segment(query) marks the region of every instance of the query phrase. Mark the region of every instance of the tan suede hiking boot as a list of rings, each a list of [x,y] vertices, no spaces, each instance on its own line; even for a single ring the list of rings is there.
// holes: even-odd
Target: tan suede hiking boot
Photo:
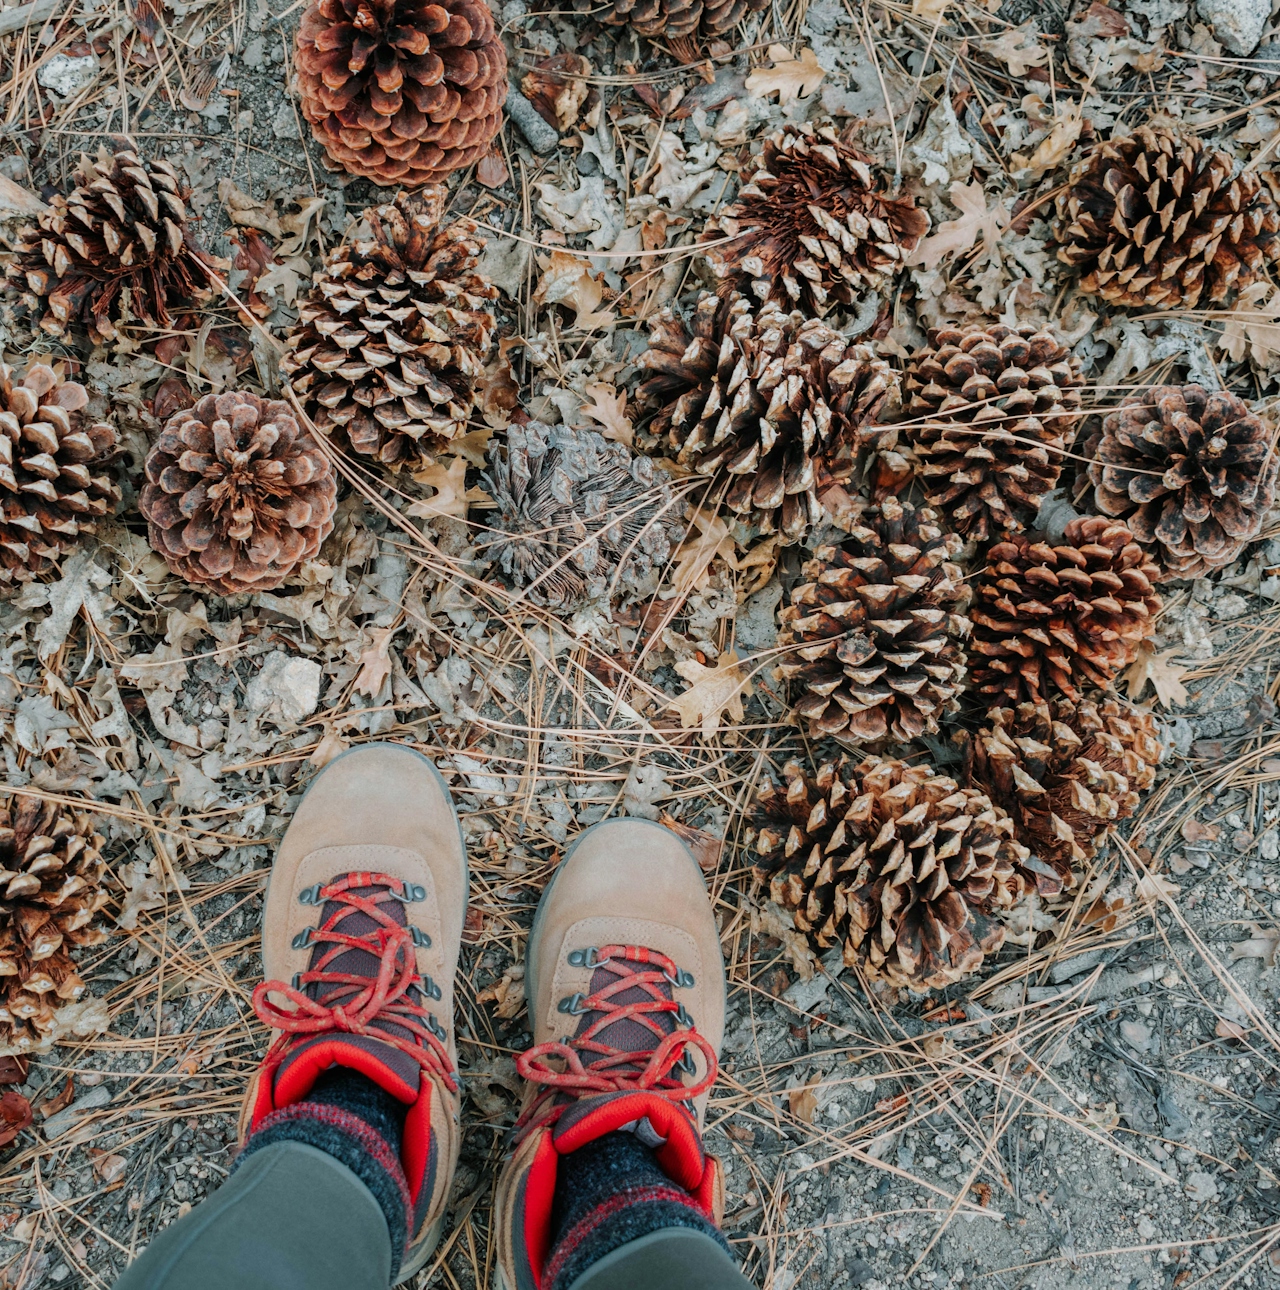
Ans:
[[[402,1192],[406,1229],[397,1281],[404,1281],[421,1267],[438,1243],[459,1147],[459,1092],[453,1022],[454,982],[468,895],[468,875],[462,836],[448,789],[429,760],[406,746],[386,743],[361,746],[337,757],[312,781],[281,843],[271,874],[263,921],[264,983],[254,991],[255,1009],[276,1036],[248,1095],[243,1120],[244,1137],[315,1110],[306,1100],[321,1076],[339,1066],[359,1072],[407,1108],[399,1157],[384,1161]],[[370,1151],[387,1155],[386,1146],[348,1116],[342,1131],[368,1139]]]
[[[668,1183],[662,1200],[691,1206],[718,1226],[724,1201],[720,1164],[703,1151],[700,1132],[725,1025],[725,974],[715,918],[700,870],[686,846],[669,830],[642,820],[607,821],[586,831],[567,853],[541,899],[527,947],[525,985],[534,1046],[516,1060],[528,1084],[514,1149],[499,1177],[496,1199],[499,1271],[505,1290],[539,1290],[557,1280],[556,1251],[551,1250],[553,1199],[560,1158],[617,1130],[628,1130],[654,1152]]]

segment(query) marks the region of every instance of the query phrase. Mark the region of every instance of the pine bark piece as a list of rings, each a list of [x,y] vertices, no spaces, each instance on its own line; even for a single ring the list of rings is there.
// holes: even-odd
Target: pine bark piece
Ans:
[[[317,427],[340,445],[395,470],[420,467],[452,440],[465,435],[492,340],[495,287],[476,270],[483,245],[476,237],[477,225],[466,219],[439,227],[448,192],[432,184],[413,196],[398,194],[394,201],[365,211],[369,234],[331,252],[304,305],[281,366]]]
[[[703,292],[687,325],[672,309],[664,309],[651,323],[650,344],[638,364],[652,374],[638,388],[640,402],[656,410],[648,432],[664,440],[679,464],[702,474],[729,476],[724,504],[763,534],[778,533],[787,544],[801,540],[823,516],[820,493],[832,483],[847,481],[853,473],[859,429],[872,419],[891,388],[893,372],[870,346],[855,344],[821,321],[783,310],[774,302],[757,305],[736,292],[725,298]]]
[[[1151,788],[1162,752],[1153,717],[1115,699],[1101,697],[1076,703],[1063,699],[996,708],[988,714],[989,724],[968,742],[966,760],[969,779],[1013,818],[1018,838],[1031,849],[1031,856],[1020,865],[1020,872],[1042,897],[1049,898],[1076,887],[1080,871],[1097,851],[1105,831],[1137,811],[1143,793]]]
[[[94,925],[95,916],[109,898],[103,887],[102,836],[94,831],[91,818],[56,803],[12,795],[0,809],[0,1053],[9,1055],[48,1050],[60,1007],[80,1000],[86,989],[71,957],[72,950],[101,943],[106,934]]]
[[[118,434],[113,426],[94,421],[84,413],[90,397],[82,385],[68,381],[53,367],[36,361],[19,380],[11,367],[0,363],[0,584],[28,580],[46,571],[85,534],[94,532],[96,520],[113,512],[122,494],[105,469],[117,450]]]
[[[960,643],[972,626],[961,611],[968,595],[961,570],[953,561],[963,545],[955,534],[943,534],[932,511],[915,509],[891,498],[865,512],[844,543],[820,546],[802,570],[802,581],[791,592],[792,603],[780,612],[779,646],[788,647],[780,670],[801,693],[794,710],[808,721],[811,737],[842,736],[869,744],[892,738],[904,742],[938,730],[940,717],[958,710],[966,660]]]
[[[970,680],[972,689],[1016,704],[1062,696],[1079,703],[1085,690],[1107,688],[1119,672],[1134,660],[1140,643],[1151,636],[1161,602],[1153,587],[1161,572],[1122,522],[1089,515],[1070,521],[1058,546],[1015,535],[989,549],[987,568],[977,582],[969,615],[974,625],[970,647]]]
[[[1000,948],[1006,932],[999,915],[1020,900],[1024,889],[1017,872],[1029,853],[1015,838],[1013,821],[980,791],[961,787],[929,766],[871,757],[854,766],[847,760],[821,765],[811,777],[794,761],[783,768],[783,784],[768,783],[759,793],[749,836],[759,857],[753,872],[776,903],[791,910],[795,923],[819,952],[840,945],[846,965],[859,967],[869,977],[918,991],[944,987],[972,972]]]
[[[490,470],[482,481],[499,509],[489,521],[488,551],[510,583],[534,603],[572,612],[589,602],[630,600],[656,590],[657,577],[680,538],[680,505],[665,474],[646,456],[632,454],[624,445],[607,441],[596,432],[532,423],[509,426],[506,444],[490,446]]]
[[[306,10],[298,30],[296,62],[301,107],[316,137],[335,163],[382,186],[417,187],[480,161],[502,126],[502,106],[508,90],[506,55],[485,0],[319,0]]]
[[[167,160],[144,160],[127,147],[113,154],[102,148],[94,160],[83,154],[76,172],[76,186],[69,197],[54,195],[48,212],[20,231],[7,274],[21,292],[21,299],[46,334],[60,338],[82,324],[95,344],[115,340],[119,324],[130,318],[161,328],[169,326],[174,315],[209,298],[206,256],[187,229],[186,189]]]
[[[929,218],[910,195],[891,197],[885,177],[874,170],[872,161],[829,123],[788,124],[766,141],[754,168],[744,177],[737,199],[708,223],[699,241],[710,243],[703,254],[719,279],[743,292],[819,317],[836,305],[851,307],[866,292],[883,288],[893,279],[929,228]]]
[[[1236,173],[1232,155],[1212,149],[1195,136],[1164,126],[1142,126],[1127,137],[1098,143],[1076,164],[1057,203],[1058,259],[1080,272],[1080,289],[1127,308],[1193,308],[1221,302],[1259,278],[1280,253],[1280,213],[1269,189],[1254,170]]]
[[[289,404],[265,400],[251,393],[233,391],[207,397],[171,416],[149,454],[139,508],[148,522],[150,542],[172,571],[192,583],[225,595],[271,589],[280,585],[303,561],[314,556],[333,528],[337,491],[331,466],[321,447],[299,425]]]
[[[1104,420],[1102,430],[1086,444],[1087,473],[1098,512],[1122,520],[1171,576],[1191,578],[1231,563],[1260,532],[1275,497],[1278,461],[1274,428],[1234,394],[1188,385],[1155,387],[1130,394]]]
[[[920,478],[926,499],[960,533],[981,543],[998,534],[1020,531],[1061,476],[1066,445],[1076,433],[1083,384],[1079,360],[1049,332],[1031,326],[975,325],[934,329],[930,334],[930,347],[909,361],[903,379],[903,404],[899,427],[868,432],[866,439],[881,459],[899,450]],[[900,488],[911,476],[891,467],[877,471],[880,487]]]

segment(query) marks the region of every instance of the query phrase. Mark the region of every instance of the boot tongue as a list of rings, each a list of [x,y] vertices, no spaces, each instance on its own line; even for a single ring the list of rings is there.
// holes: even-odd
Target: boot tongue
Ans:
[[[643,1069],[651,1052],[657,1047],[661,1039],[639,1018],[621,1017],[600,1027],[593,1036],[593,1040],[622,1052],[643,1054],[633,1065],[636,1073]],[[656,996],[668,1002],[673,998],[671,984],[664,978],[660,983],[629,987],[615,992],[609,996],[611,1003],[620,1008],[630,1004],[653,1004]],[[611,961],[595,968],[589,986],[589,994],[595,995],[614,985],[621,978],[634,975],[630,964],[620,961]],[[664,1036],[676,1030],[676,1021],[674,1012],[645,1011],[644,1018],[656,1025]],[[575,1037],[580,1036],[605,1014],[596,1010],[589,1010],[582,1015]],[[584,1065],[589,1067],[595,1063],[584,1053]],[[612,1070],[626,1070],[615,1065]]]

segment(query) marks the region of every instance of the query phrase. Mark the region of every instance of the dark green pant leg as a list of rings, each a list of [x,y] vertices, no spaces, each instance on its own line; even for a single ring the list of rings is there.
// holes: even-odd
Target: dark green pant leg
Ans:
[[[648,1234],[616,1249],[593,1265],[574,1282],[570,1290],[754,1290],[753,1286],[736,1268],[733,1261],[715,1241],[703,1233],[683,1228],[670,1228]]]
[[[384,1215],[371,1193],[350,1170],[328,1154],[302,1143],[283,1142],[258,1151],[212,1196],[161,1233],[115,1283],[115,1290],[387,1290],[390,1281],[391,1243]]]

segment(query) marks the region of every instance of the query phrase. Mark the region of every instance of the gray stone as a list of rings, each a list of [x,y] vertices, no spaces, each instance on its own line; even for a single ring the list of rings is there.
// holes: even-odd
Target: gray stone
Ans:
[[[1270,15],[1270,0],[1197,0],[1196,8],[1201,18],[1212,27],[1215,38],[1232,54],[1239,57],[1247,57],[1257,48]]]

